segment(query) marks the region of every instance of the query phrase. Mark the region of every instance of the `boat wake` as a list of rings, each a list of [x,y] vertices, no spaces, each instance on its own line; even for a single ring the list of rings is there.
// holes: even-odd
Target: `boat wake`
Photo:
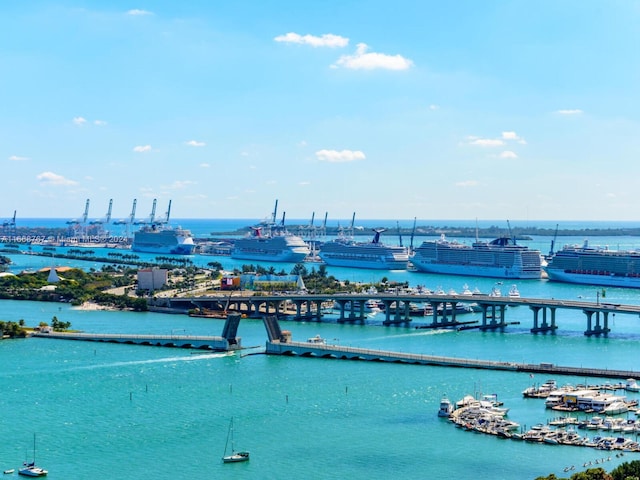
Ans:
[[[234,355],[234,352],[226,352],[206,353],[202,353],[197,355],[181,356],[176,356],[154,359],[139,360],[124,362],[116,362],[97,365],[90,365],[81,367],[71,368],[68,371],[79,370],[88,370],[106,368],[113,368],[137,365],[143,365],[180,362],[189,362],[226,357]]]

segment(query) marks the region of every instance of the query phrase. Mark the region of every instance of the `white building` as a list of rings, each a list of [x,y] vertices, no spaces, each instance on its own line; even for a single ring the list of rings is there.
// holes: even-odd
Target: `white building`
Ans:
[[[137,274],[138,284],[138,290],[147,290],[152,291],[160,289],[167,284],[168,276],[168,269],[154,268],[139,269]]]

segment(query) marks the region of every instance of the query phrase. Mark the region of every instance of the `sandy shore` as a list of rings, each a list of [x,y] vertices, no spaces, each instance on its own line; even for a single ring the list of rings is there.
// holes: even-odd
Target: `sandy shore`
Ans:
[[[84,302],[82,305],[73,307],[72,308],[79,310],[93,311],[98,310],[117,310],[116,308],[97,304],[93,302]]]

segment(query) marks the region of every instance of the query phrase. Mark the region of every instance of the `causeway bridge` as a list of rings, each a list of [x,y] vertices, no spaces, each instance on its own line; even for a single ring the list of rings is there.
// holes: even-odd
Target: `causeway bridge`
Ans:
[[[312,338],[305,342],[293,342],[290,331],[281,329],[277,316],[273,315],[264,315],[263,320],[268,338],[266,344],[265,353],[269,355],[294,356],[329,359],[343,359],[408,364],[498,370],[514,372],[542,373],[550,375],[564,375],[615,378],[640,378],[640,371],[603,369],[563,366],[548,363],[532,364],[439,356],[351,347],[329,344],[318,338]],[[68,332],[34,332],[33,337],[66,340],[105,342],[194,349],[202,349],[212,351],[234,351],[242,349],[241,339],[235,336],[242,316],[235,313],[227,316],[221,336],[154,335],[136,334],[99,334]]]
[[[409,325],[412,321],[412,306],[416,304],[430,305],[430,320],[426,328],[477,328],[481,330],[501,330],[509,325],[507,318],[507,306],[527,306],[532,314],[531,333],[554,333],[558,328],[558,312],[570,310],[579,311],[585,316],[585,336],[599,335],[606,336],[611,330],[609,319],[611,315],[622,314],[640,315],[640,305],[626,305],[602,302],[591,302],[560,299],[551,299],[496,297],[488,295],[378,293],[372,294],[308,294],[290,293],[266,295],[249,292],[232,292],[231,294],[190,297],[162,298],[160,306],[172,311],[186,313],[191,310],[240,313],[250,317],[260,318],[264,315],[289,316],[296,320],[322,321],[326,305],[337,305],[338,322],[364,322],[367,314],[366,302],[374,299],[384,305],[384,325]],[[456,306],[473,304],[482,314],[480,322],[472,327],[458,318]]]

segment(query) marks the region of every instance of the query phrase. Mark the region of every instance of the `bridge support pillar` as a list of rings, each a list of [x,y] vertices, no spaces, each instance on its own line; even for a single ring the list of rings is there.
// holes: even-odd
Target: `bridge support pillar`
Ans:
[[[550,324],[547,320],[547,307],[535,306],[530,306],[530,308],[533,312],[533,327],[530,331],[533,333],[545,333],[550,332],[554,333],[557,328],[555,317],[556,307],[548,307],[550,314]],[[539,312],[542,311],[542,324],[539,323]]]
[[[502,329],[506,326],[505,319],[505,313],[506,305],[502,304],[498,305],[492,304],[481,303],[480,306],[482,310],[482,323],[479,327],[480,330],[489,330]]]
[[[587,318],[587,329],[583,334],[587,336],[598,335],[602,335],[607,336],[611,329],[608,326],[608,313],[610,312],[605,311],[587,310],[583,310]],[[600,320],[601,312],[603,317],[603,323],[601,326]],[[595,313],[595,324],[594,326],[592,320]]]

